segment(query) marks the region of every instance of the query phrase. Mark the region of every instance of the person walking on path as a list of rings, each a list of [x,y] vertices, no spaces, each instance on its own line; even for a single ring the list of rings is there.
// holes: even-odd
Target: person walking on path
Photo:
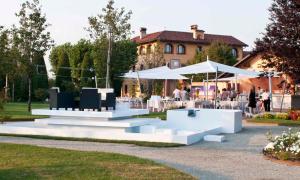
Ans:
[[[264,90],[264,92],[262,94],[262,98],[264,106],[265,112],[270,112],[270,93],[268,91]]]
[[[254,85],[250,91],[249,96],[249,101],[248,105],[250,112],[250,113],[252,116],[254,112],[254,108],[256,108],[256,98],[255,87]]]

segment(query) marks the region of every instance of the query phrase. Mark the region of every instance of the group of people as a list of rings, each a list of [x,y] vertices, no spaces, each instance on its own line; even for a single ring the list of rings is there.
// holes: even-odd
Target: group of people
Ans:
[[[262,102],[258,104],[261,105],[263,105],[265,112],[270,112],[270,92],[269,94],[268,90],[265,90],[259,87],[258,88],[258,92],[256,92],[255,87],[256,86],[253,86],[249,94],[249,102],[248,106],[250,110],[250,113],[253,114],[254,110],[257,106],[258,103],[256,102]]]
[[[177,101],[185,101],[189,99],[189,95],[190,91],[189,89],[185,87],[180,90],[176,87],[174,91],[173,92],[173,96],[176,102]]]
[[[223,87],[222,92],[219,96],[219,98],[221,101],[225,101],[229,99],[231,100],[229,101],[233,101],[237,96],[237,93],[234,88],[228,89],[224,88]]]

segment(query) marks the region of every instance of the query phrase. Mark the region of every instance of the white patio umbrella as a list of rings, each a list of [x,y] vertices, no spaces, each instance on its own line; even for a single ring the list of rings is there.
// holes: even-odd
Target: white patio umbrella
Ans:
[[[215,95],[215,106],[216,108],[217,89],[218,76],[218,72],[222,72],[231,73],[237,75],[247,76],[252,77],[257,77],[260,73],[252,71],[250,71],[234,67],[215,62],[208,59],[207,60],[207,61],[200,63],[195,64],[188,66],[172,70],[175,72],[179,74],[192,74],[207,73],[207,81],[208,79],[208,73],[216,73],[215,80],[216,84]],[[208,95],[207,88],[206,89],[206,96]],[[208,82],[207,85],[208,87]]]
[[[161,66],[163,67],[160,67],[144,70],[132,72],[133,71],[126,73],[122,76],[121,77],[127,78],[131,78],[135,79],[139,78],[140,79],[152,79],[171,80],[177,80],[188,79],[188,78],[177,73],[170,69],[166,66]]]
[[[166,66],[161,66],[163,67],[159,67],[145,70],[139,71],[134,71],[136,72],[131,71],[127,73],[120,77],[135,79],[139,80],[138,81],[139,86],[140,88],[140,79],[145,79],[164,80],[179,80],[188,79],[188,78],[177,73],[172,70]],[[165,95],[166,93],[166,86],[165,88]]]

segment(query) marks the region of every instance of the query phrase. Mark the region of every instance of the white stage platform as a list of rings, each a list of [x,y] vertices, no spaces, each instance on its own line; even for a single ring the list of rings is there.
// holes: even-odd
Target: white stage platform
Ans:
[[[38,109],[32,111],[32,114],[39,115],[49,115],[49,118],[41,119],[37,119],[33,122],[20,122],[0,124],[0,133],[30,135],[40,135],[81,138],[89,138],[113,140],[123,140],[144,141],[155,142],[176,143],[189,145],[201,141],[205,135],[214,135],[222,133],[234,133],[241,130],[241,111],[233,110],[199,109],[201,110],[169,110],[167,113],[167,121],[163,121],[155,118],[133,118],[130,116],[140,115],[149,113],[149,111],[144,109],[128,109],[112,111],[104,111],[100,112],[92,111],[74,111]]]
[[[40,109],[33,109],[32,112],[33,115],[46,115],[50,116],[69,117],[73,117],[71,118],[78,117],[92,118],[105,119],[114,119],[123,118],[140,115],[149,114],[149,110],[145,109],[126,109],[114,110],[104,111],[106,110],[100,111],[94,111],[90,110],[80,111],[77,109],[73,111],[70,109],[66,110],[62,109],[58,110]]]

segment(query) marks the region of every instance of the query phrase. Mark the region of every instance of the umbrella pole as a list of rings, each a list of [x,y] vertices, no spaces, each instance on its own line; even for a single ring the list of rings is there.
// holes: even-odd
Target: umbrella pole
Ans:
[[[218,79],[218,66],[216,70],[215,83],[215,100],[214,104],[215,110],[217,107],[217,100],[218,86],[217,87]]]
[[[206,82],[206,93],[205,91],[206,95],[206,101],[208,101],[208,73],[207,71]]]

